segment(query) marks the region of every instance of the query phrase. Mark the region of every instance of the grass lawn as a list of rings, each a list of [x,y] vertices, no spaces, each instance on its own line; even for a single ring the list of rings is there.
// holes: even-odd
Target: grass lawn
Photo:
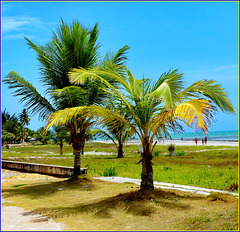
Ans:
[[[170,230],[216,230],[220,231],[225,230],[238,230],[238,200],[231,195],[215,194],[208,196],[204,196],[171,190],[163,190],[157,189],[144,195],[139,191],[139,186],[131,183],[126,183],[120,184],[100,181],[86,177],[82,178],[78,181],[70,181],[66,179],[49,178],[27,179],[25,173],[22,180],[21,176],[13,177],[2,183],[2,196],[12,203],[4,203],[4,205],[13,204],[36,213],[40,213],[54,219],[55,222],[60,222],[64,223],[67,231],[82,230],[102,231],[119,230],[135,231],[139,230],[143,231]],[[34,176],[32,173],[28,177]]]
[[[154,150],[159,152],[159,155],[154,157],[153,161],[154,175],[154,181],[196,186],[201,187],[215,189],[224,190],[234,183],[238,183],[238,147],[194,146],[176,146],[176,153],[180,151],[184,151],[185,155],[172,157],[168,156],[167,145],[157,145]],[[124,158],[118,160],[115,146],[111,144],[96,143],[86,143],[85,152],[93,151],[93,155],[86,155],[82,156],[81,167],[88,167],[88,176],[99,176],[103,174],[105,170],[114,167],[118,176],[140,179],[141,171],[141,165],[136,163],[140,161],[140,156],[137,145],[128,145],[124,147]],[[26,147],[13,147],[9,149],[3,149],[2,155],[2,159],[12,159],[20,161],[67,166],[73,166],[73,162],[72,147],[66,144],[63,149],[63,155],[59,155],[59,146],[55,145],[37,145]],[[105,152],[110,153],[107,155],[97,155],[97,152]]]

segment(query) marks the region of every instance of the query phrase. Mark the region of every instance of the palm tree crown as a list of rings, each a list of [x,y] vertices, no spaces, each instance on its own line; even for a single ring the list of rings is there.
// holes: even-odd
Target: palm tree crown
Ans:
[[[99,106],[75,107],[56,112],[49,117],[48,124],[48,128],[54,125],[64,124],[80,115],[89,116],[97,118],[103,123],[107,123],[112,126],[112,131],[119,125],[125,125],[122,129],[129,128],[139,136],[143,147],[142,160],[142,180],[141,189],[152,189],[153,185],[152,152],[155,145],[153,143],[155,137],[162,136],[167,136],[170,130],[177,130],[182,128],[179,122],[183,122],[196,129],[200,128],[206,133],[213,117],[213,113],[219,108],[225,112],[234,113],[235,111],[228,98],[227,94],[222,87],[214,81],[201,80],[184,89],[183,79],[183,75],[176,70],[163,73],[154,85],[149,79],[136,79],[129,70],[127,77],[122,76],[115,72],[96,69],[89,70],[81,69],[73,69],[70,74],[71,82],[77,84],[81,84],[86,81],[98,79],[112,90],[124,104],[132,118],[134,124],[130,123],[122,116],[118,113],[108,109]],[[104,79],[103,76],[108,76],[120,83],[124,91],[122,93]]]

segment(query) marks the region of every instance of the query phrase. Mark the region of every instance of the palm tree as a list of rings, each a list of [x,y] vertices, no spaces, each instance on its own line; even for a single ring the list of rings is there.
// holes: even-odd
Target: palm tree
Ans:
[[[56,32],[53,32],[51,40],[46,46],[40,46],[33,43],[29,39],[25,38],[29,46],[36,51],[38,60],[40,63],[41,81],[44,85],[47,98],[41,95],[34,86],[15,72],[10,72],[2,82],[8,84],[10,88],[14,89],[13,95],[21,98],[20,102],[24,102],[26,107],[33,115],[38,113],[40,118],[44,120],[52,113],[67,107],[82,106],[86,106],[94,104],[101,104],[106,95],[99,80],[93,81],[88,81],[83,84],[77,84],[72,87],[68,77],[70,69],[79,67],[86,68],[91,68],[99,66],[106,69],[113,69],[121,74],[122,66],[126,60],[126,53],[129,47],[125,46],[114,54],[109,53],[105,59],[100,60],[98,38],[99,32],[97,23],[93,28],[89,29],[76,20],[70,25],[65,24],[62,19]],[[70,131],[74,157],[74,176],[80,175],[80,157],[83,151],[85,140],[85,133],[87,128],[95,122],[88,118],[78,117],[74,119],[66,125],[65,125]],[[113,81],[107,80],[114,85]]]
[[[26,109],[23,109],[21,113],[19,115],[19,121],[21,122],[22,126],[22,141],[24,144],[24,127],[25,125],[29,125],[30,118],[29,117]]]
[[[58,126],[60,127],[55,127],[54,129],[53,136],[52,138],[55,143],[58,143],[59,141],[60,149],[60,155],[64,154],[63,153],[63,143],[64,141],[68,141],[69,143],[70,135],[70,134],[66,127],[62,127]]]
[[[43,145],[45,145],[52,139],[52,135],[49,130],[46,134],[45,128],[44,127],[40,127],[36,132],[35,136],[36,140],[40,141],[40,143],[41,141]]]
[[[115,127],[112,123],[108,122],[103,124],[103,128],[106,128],[107,131],[106,131],[102,129],[96,129],[92,130],[92,133],[95,137],[98,136],[111,140],[117,148],[118,154],[117,158],[123,158],[123,148],[124,144],[132,135],[132,133],[131,128],[125,128],[124,124],[121,122],[116,126],[115,124]],[[119,114],[127,120],[130,121],[131,119],[129,115],[126,113],[128,112],[122,101],[119,101],[118,97],[113,95],[113,99],[108,99],[105,108],[110,109],[115,112]]]
[[[126,119],[119,114],[111,110],[98,106],[94,106],[67,108],[61,111],[51,114],[48,120],[47,129],[54,125],[60,125],[82,115],[88,115],[96,118],[104,123],[110,123],[113,128],[120,123],[124,124],[126,128],[130,128],[137,134],[141,141],[143,149],[142,158],[141,190],[149,190],[154,188],[153,181],[152,153],[155,145],[154,138],[168,135],[169,130],[176,130],[181,129],[180,122],[183,122],[196,129],[200,128],[206,133],[213,117],[213,113],[216,112],[217,108],[225,112],[234,113],[235,111],[226,93],[221,85],[212,80],[201,80],[184,89],[183,75],[176,70],[167,72],[162,74],[154,84],[149,79],[136,79],[129,70],[127,79],[114,72],[95,69],[91,70],[75,69],[70,73],[71,82],[75,84],[80,84],[90,80],[98,79],[118,95],[126,107],[134,122],[134,124],[129,123]],[[119,82],[124,90],[122,93],[115,88],[101,76],[110,76]]]

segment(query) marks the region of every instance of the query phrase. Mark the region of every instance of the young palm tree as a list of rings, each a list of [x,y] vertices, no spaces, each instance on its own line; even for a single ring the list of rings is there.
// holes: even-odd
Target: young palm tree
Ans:
[[[28,45],[37,52],[37,58],[40,63],[41,77],[41,82],[43,82],[48,98],[43,97],[34,86],[22,78],[15,72],[10,72],[2,82],[9,84],[9,88],[15,88],[14,95],[20,97],[20,101],[25,103],[25,107],[29,110],[31,114],[39,114],[39,117],[45,120],[47,116],[56,111],[67,107],[82,106],[86,106],[94,104],[100,104],[106,95],[98,80],[94,81],[88,81],[83,84],[77,84],[72,87],[68,77],[68,73],[70,69],[79,67],[86,68],[92,68],[100,65],[103,68],[114,69],[121,73],[121,67],[126,60],[126,53],[129,47],[125,46],[119,50],[116,54],[108,55],[107,59],[100,60],[99,51],[100,46],[98,42],[98,36],[99,32],[97,23],[92,29],[85,28],[80,22],[75,21],[70,25],[66,25],[62,20],[57,31],[53,33],[51,40],[46,46],[40,46],[35,44],[26,38]],[[94,123],[90,118],[77,117],[67,123],[66,127],[70,130],[73,153],[75,157],[74,164],[74,176],[80,175],[80,158],[85,142],[85,129]],[[112,80],[107,79],[113,84]]]
[[[25,125],[29,125],[30,118],[29,117],[26,109],[23,109],[21,113],[19,115],[19,121],[21,122],[22,126],[22,141],[24,144],[24,135],[25,135],[24,131],[24,127]]]
[[[104,138],[109,139],[113,142],[117,149],[118,153],[117,159],[118,158],[123,158],[123,147],[125,142],[130,138],[131,138],[132,134],[131,128],[126,128],[123,123],[119,122],[118,126],[113,126],[112,123],[108,122],[103,124],[102,127],[106,129],[107,131],[100,129],[96,129],[92,130],[92,134],[96,137],[96,136],[100,136]],[[113,99],[108,99],[106,104],[105,106],[104,104],[105,108],[110,109],[115,112],[119,114],[127,120],[130,121],[131,119],[129,115],[126,113],[128,112],[122,102],[118,100],[116,96],[113,96]]]
[[[88,80],[98,79],[116,93],[126,107],[135,124],[130,123],[123,117],[119,114],[111,110],[98,106],[77,107],[69,108],[54,113],[49,117],[48,122],[47,129],[54,125],[59,125],[64,124],[81,115],[94,117],[104,123],[110,123],[113,130],[119,123],[125,124],[124,128],[130,128],[137,134],[141,141],[143,149],[142,160],[141,190],[154,189],[153,181],[152,154],[154,146],[154,138],[167,135],[169,130],[176,130],[180,127],[179,122],[183,122],[196,129],[200,128],[205,132],[207,131],[214,113],[218,108],[225,112],[234,113],[235,111],[228,98],[227,94],[224,90],[221,85],[211,80],[201,80],[184,89],[183,79],[183,75],[176,70],[163,73],[159,78],[156,83],[152,83],[147,79],[136,79],[128,70],[128,76],[125,78],[112,71],[106,71],[95,69],[91,70],[77,69],[73,69],[70,74],[71,82],[77,84],[81,84]],[[117,80],[125,91],[121,93],[102,77],[107,75]]]

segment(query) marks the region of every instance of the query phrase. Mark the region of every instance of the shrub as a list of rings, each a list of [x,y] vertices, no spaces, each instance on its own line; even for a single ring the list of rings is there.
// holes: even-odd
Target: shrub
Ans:
[[[176,153],[176,156],[184,156],[186,154],[185,151],[180,151]]]
[[[170,144],[168,147],[168,151],[171,152],[171,151],[175,151],[175,145],[174,144]]]
[[[117,172],[115,167],[108,167],[110,168],[105,168],[103,172],[104,173],[99,173],[101,172],[97,173],[102,176],[107,176],[105,177],[110,176],[117,176],[118,174],[118,172]]]
[[[159,151],[155,151],[154,154],[154,156],[159,156],[160,152]]]
[[[233,192],[238,190],[238,183],[232,183],[232,184],[224,189],[227,191]]]

